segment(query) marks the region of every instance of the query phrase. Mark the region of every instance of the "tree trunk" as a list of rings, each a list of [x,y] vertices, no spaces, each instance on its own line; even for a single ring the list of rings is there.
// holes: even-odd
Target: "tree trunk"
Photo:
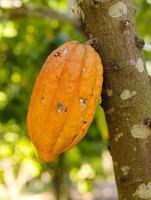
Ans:
[[[58,162],[55,167],[53,178],[54,191],[56,199],[57,200],[61,200],[62,198],[62,196],[64,192],[64,178],[63,176],[64,172],[63,157],[64,156],[61,156],[58,158]]]
[[[97,47],[102,59],[104,67],[104,94],[103,96],[104,108],[108,125],[110,137],[111,153],[114,165],[115,175],[119,197],[120,200],[128,200],[151,199],[151,117],[151,90],[149,77],[146,70],[142,48],[144,44],[143,40],[138,39],[135,24],[135,8],[130,0],[79,0],[78,3],[81,9],[81,12],[86,33],[88,34],[90,38],[97,37]]]
[[[53,180],[54,187],[55,193],[54,191],[56,199],[56,200],[60,200],[61,198],[60,199],[61,195],[61,190],[60,192],[61,188],[61,185],[60,185],[62,177],[62,174],[60,174],[60,170],[57,168],[56,170],[55,168]]]
[[[57,200],[71,200],[70,195],[69,189],[70,187],[70,182],[68,181],[69,179],[69,174],[67,172],[67,166],[65,164],[64,159],[64,155],[61,155],[58,159],[58,163],[56,164],[53,176],[53,180],[54,192],[56,199]]]

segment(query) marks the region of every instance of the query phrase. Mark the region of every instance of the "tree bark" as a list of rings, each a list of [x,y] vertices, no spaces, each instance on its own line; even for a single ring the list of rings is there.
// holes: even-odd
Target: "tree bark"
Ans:
[[[106,116],[110,137],[111,153],[113,161],[118,192],[120,200],[130,200],[151,199],[151,129],[151,95],[150,80],[145,65],[144,57],[142,49],[144,44],[143,40],[139,39],[137,35],[135,23],[135,8],[130,0],[78,0],[78,3],[81,9],[85,31],[89,36],[90,38],[97,37],[97,47],[103,62],[104,68],[104,83],[103,104]]]

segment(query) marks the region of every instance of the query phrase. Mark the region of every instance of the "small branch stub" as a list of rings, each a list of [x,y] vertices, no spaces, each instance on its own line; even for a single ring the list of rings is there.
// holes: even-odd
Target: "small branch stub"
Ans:
[[[97,38],[93,37],[95,38],[92,38],[86,41],[85,44],[88,44],[95,48],[96,51],[98,48],[97,43],[97,41],[98,43]]]
[[[137,48],[142,49],[143,49],[143,48],[145,44],[145,43],[143,39],[136,36],[135,39],[135,43],[137,47]]]
[[[120,29],[123,31],[127,30],[128,28],[129,30],[130,24],[130,20],[122,20],[120,23]]]
[[[148,118],[144,119],[144,124],[145,126],[146,124],[147,128],[151,129],[151,117],[146,117]]]

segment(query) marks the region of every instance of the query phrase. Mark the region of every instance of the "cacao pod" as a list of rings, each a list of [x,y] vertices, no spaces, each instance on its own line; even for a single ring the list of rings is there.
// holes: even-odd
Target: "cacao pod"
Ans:
[[[71,41],[66,43],[55,50],[49,55],[38,76],[31,96],[27,118],[27,126],[29,135],[38,152],[39,158],[45,162],[51,162],[60,154],[70,149],[78,143],[85,135],[93,119],[99,99],[101,93],[103,77],[103,69],[100,57],[90,45],[86,44],[81,44],[75,41]]]

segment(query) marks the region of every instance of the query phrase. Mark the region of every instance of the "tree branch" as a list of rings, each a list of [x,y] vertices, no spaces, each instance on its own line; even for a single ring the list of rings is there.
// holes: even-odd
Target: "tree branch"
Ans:
[[[102,59],[104,67],[104,93],[104,107],[110,135],[111,153],[113,159],[116,181],[120,200],[130,200],[151,199],[151,157],[150,153],[151,147],[151,92],[149,77],[147,73],[143,54],[142,50],[144,43],[138,39],[135,24],[135,9],[130,0],[78,0],[82,10],[82,14],[86,28],[85,31],[90,37],[96,37],[98,42],[98,49]]]
[[[62,13],[60,13],[50,8],[39,6],[37,6],[33,4],[29,4],[27,5],[23,4],[21,7],[17,7],[7,8],[0,7],[0,9],[2,12],[2,17],[0,17],[0,19],[15,19],[23,17],[27,17],[42,18],[50,20],[54,19],[60,21],[58,22],[66,23],[70,24],[79,29],[80,25],[80,21],[77,16],[77,18],[70,17]]]

